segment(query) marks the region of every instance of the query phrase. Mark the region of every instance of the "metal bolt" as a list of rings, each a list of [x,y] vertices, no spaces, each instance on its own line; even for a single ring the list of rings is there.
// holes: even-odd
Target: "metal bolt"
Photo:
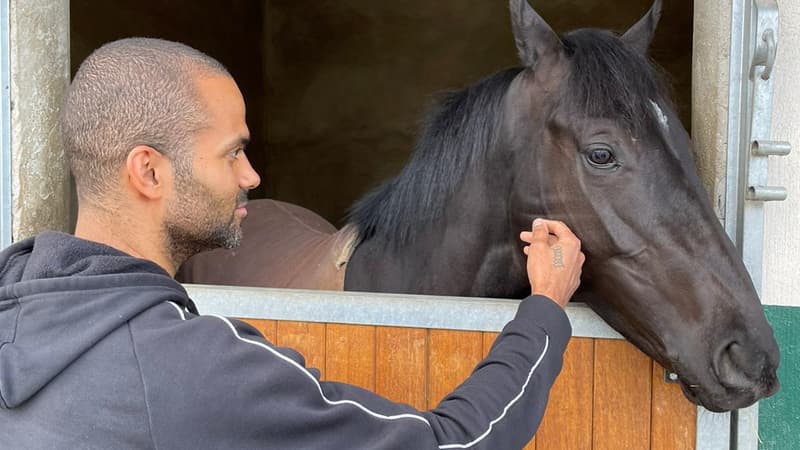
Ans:
[[[664,374],[664,381],[670,383],[678,383],[679,377],[677,373],[671,372],[665,369]]]

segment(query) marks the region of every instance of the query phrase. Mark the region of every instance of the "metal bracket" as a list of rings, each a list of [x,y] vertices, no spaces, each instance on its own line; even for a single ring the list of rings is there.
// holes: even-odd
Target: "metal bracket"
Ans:
[[[760,77],[764,80],[769,80],[773,69],[777,51],[777,45],[775,35],[775,31],[771,28],[767,28],[761,36],[761,41],[756,48],[754,56],[753,67],[762,66],[764,67]]]
[[[761,158],[763,163],[763,159],[769,156],[785,156],[791,153],[791,143],[784,141],[765,141],[754,140],[751,145],[751,168],[753,158]],[[750,201],[782,201],[786,199],[788,195],[787,190],[783,187],[778,186],[750,185],[745,198]],[[766,80],[763,75],[768,70],[769,66],[765,64],[765,68],[761,78]],[[762,178],[766,178],[766,174],[763,174]],[[769,30],[771,36],[772,29]]]

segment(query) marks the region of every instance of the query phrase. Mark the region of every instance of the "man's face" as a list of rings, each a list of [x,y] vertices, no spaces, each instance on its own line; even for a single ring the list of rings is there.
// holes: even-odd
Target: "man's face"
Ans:
[[[174,194],[168,203],[165,215],[165,226],[168,243],[175,258],[181,260],[198,252],[220,247],[231,248],[237,246],[241,238],[241,222],[246,214],[245,206],[248,191],[260,184],[260,179],[245,156],[244,149],[249,140],[249,133],[245,120],[245,106],[241,93],[233,80],[224,76],[212,76],[196,79],[196,87],[207,117],[206,127],[195,135],[192,151],[192,175],[176,173],[174,185]]]

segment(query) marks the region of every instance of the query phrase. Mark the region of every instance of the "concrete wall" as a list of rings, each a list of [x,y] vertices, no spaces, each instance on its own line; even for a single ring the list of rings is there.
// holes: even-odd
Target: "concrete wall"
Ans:
[[[45,2],[35,2],[24,0],[11,0],[10,5],[11,88],[12,154],[12,239],[16,241],[49,230],[69,231],[69,172],[61,149],[58,128],[58,114],[69,79],[69,20],[69,0],[53,0]]]
[[[692,69],[692,98],[704,100],[692,103],[691,126],[697,166],[719,219],[725,220],[727,145],[728,66],[731,7],[725,2],[696,1],[694,8],[693,56]]]
[[[788,189],[789,195],[786,201],[766,204],[763,274],[763,301],[767,304],[800,306],[800,277],[797,272],[800,267],[800,234],[797,229],[800,224],[800,128],[798,121],[800,117],[800,72],[800,2],[779,0],[780,24],[773,111],[772,138],[790,141],[794,147],[790,156],[771,159],[769,167],[771,185],[784,186]]]

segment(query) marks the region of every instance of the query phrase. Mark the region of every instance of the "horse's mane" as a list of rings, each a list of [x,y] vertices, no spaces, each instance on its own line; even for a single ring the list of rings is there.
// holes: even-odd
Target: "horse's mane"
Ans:
[[[512,68],[494,74],[462,90],[446,93],[426,118],[418,137],[412,157],[399,175],[368,194],[353,205],[348,214],[347,223],[355,224],[359,232],[358,242],[378,234],[392,237],[387,241],[399,244],[408,242],[416,228],[438,217],[450,197],[475,161],[480,161],[489,149],[493,147],[501,118],[502,102],[509,85],[522,68]]]
[[[377,236],[384,236],[386,242],[399,245],[409,242],[415,230],[439,217],[449,199],[475,161],[479,161],[494,146],[502,115],[502,100],[511,82],[524,68],[512,68],[492,75],[462,90],[447,93],[427,117],[420,132],[412,157],[400,174],[368,194],[353,205],[348,213],[347,222],[358,228],[358,242]],[[663,102],[670,101],[660,74],[646,57],[627,47],[611,32],[594,29],[580,29],[562,36],[562,43],[572,65],[569,78],[562,89],[561,101],[590,118],[610,117],[619,120],[637,134],[656,119],[655,112],[646,99]]]
[[[579,29],[566,34],[561,38],[565,51],[571,62],[572,68],[562,95],[562,101],[567,102],[576,111],[589,118],[612,118],[629,127],[634,136],[643,133],[648,125],[657,122],[656,114],[647,99],[672,107],[664,73],[645,56],[623,44],[620,38],[609,31],[596,29]]]

